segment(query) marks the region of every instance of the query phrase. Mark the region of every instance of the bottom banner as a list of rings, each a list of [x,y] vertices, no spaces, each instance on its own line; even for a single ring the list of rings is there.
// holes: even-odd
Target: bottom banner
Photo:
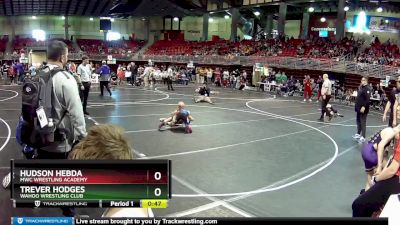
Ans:
[[[388,225],[388,218],[364,218],[360,219],[346,218],[90,218],[86,217],[78,218],[56,217],[14,217],[10,220],[12,225],[54,225],[52,224],[61,225],[98,225],[103,224],[126,225],[160,225],[183,224],[213,225],[216,224],[223,225],[246,224],[274,225],[295,224],[304,223],[308,225],[338,225],[336,224],[345,225]]]

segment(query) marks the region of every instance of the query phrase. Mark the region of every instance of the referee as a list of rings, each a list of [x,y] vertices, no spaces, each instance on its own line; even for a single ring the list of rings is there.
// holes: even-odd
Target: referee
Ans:
[[[85,115],[89,115],[89,113],[87,111],[87,102],[91,85],[91,77],[92,73],[91,66],[89,63],[89,59],[87,56],[83,56],[82,59],[82,63],[78,66],[77,73],[81,78],[81,81],[84,88],[83,93],[83,110]]]
[[[328,74],[323,74],[323,82],[321,90],[322,101],[321,104],[321,116],[319,119],[320,122],[324,122],[324,119],[326,111],[326,107],[331,97],[332,89],[332,84],[329,78]]]

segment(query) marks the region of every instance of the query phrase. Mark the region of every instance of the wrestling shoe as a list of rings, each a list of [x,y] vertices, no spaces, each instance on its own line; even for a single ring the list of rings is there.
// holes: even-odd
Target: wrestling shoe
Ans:
[[[363,144],[365,142],[365,138],[361,136],[360,137],[358,141],[359,144]]]
[[[160,130],[165,124],[164,122],[161,122],[159,125],[158,129]]]
[[[337,113],[337,116],[341,117],[345,117],[341,114]]]
[[[192,127],[193,126],[189,125],[185,127],[185,133],[192,133]]]
[[[351,137],[355,140],[361,139],[359,138],[362,137],[358,134],[356,134]]]

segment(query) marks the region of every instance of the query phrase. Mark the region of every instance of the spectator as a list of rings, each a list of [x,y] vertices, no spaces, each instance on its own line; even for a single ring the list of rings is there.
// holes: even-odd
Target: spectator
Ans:
[[[282,72],[281,77],[281,81],[282,83],[286,83],[288,79],[286,74],[284,73],[286,72]]]
[[[136,78],[138,73],[138,69],[137,65],[133,62],[131,62],[130,65],[130,70],[132,75],[130,76],[132,76],[131,79],[131,84],[133,87],[135,80],[136,82]]]
[[[353,137],[353,139],[357,140],[359,143],[363,143],[365,141],[366,125],[367,117],[369,110],[369,104],[371,92],[370,88],[368,84],[368,79],[367,77],[363,77],[361,81],[361,85],[358,91],[358,94],[356,100],[355,106],[355,110],[357,114],[357,132]]]
[[[107,65],[106,61],[102,61],[102,65],[100,68],[100,73],[99,71],[100,77],[99,76],[100,88],[100,92],[101,92],[100,96],[103,96],[103,91],[104,87],[106,88],[109,93],[110,96],[112,96],[112,93],[109,87],[109,83],[111,76],[111,70],[109,66]]]
[[[394,108],[398,94],[400,93],[400,77],[398,77],[396,83],[396,87],[390,94],[388,98],[388,103],[387,101],[386,105],[382,118],[383,122],[387,121],[386,120],[387,114],[389,111],[389,118],[388,125],[389,127],[393,127],[395,126],[393,122],[393,116],[397,114],[394,114]]]
[[[36,67],[33,65],[32,64],[29,68],[31,78],[32,77],[36,75]]]
[[[66,159],[72,148],[73,143],[78,140],[80,140],[86,136],[86,129],[82,106],[79,96],[77,84],[74,79],[69,79],[69,76],[66,76],[65,72],[61,71],[54,74],[53,78],[53,86],[54,98],[52,98],[53,116],[54,124],[58,124],[58,129],[66,131],[65,133],[59,133],[65,137],[53,144],[42,149],[37,149],[37,158],[42,159]],[[47,48],[48,67],[52,70],[55,68],[64,68],[68,60],[68,49],[65,43],[58,41],[50,42]],[[63,216],[74,216],[74,211],[69,208],[63,208]]]
[[[389,162],[381,172],[372,177],[371,181],[372,187],[362,194],[357,197],[353,202],[352,207],[353,213],[353,217],[371,217],[373,213],[381,208],[387,201],[390,195],[400,193],[400,147],[399,142],[395,149],[394,155],[392,160],[389,160]]]
[[[122,128],[113,125],[102,124],[91,127],[87,136],[78,144],[75,147],[69,158],[73,160],[129,160],[133,159],[133,154],[127,139],[124,135]],[[151,209],[139,208],[109,208],[103,213],[103,217],[154,217],[153,213]]]
[[[275,79],[278,84],[282,83],[282,78],[281,77],[282,75],[280,71],[275,75]]]
[[[230,77],[229,72],[228,70],[224,70],[223,73],[223,84],[224,88],[228,87],[228,86],[230,82]]]
[[[313,101],[311,100],[312,94],[312,87],[311,80],[309,75],[306,75],[304,81],[303,80],[304,90],[304,101],[305,103],[308,99],[309,102]]]
[[[17,75],[16,73],[18,80],[18,82],[21,83],[24,81],[24,66],[21,62],[17,62],[16,65],[15,64]]]
[[[16,78],[17,74],[15,65],[13,62],[12,64],[9,68],[8,71],[8,75],[10,79],[10,85],[17,84]]]
[[[1,68],[2,77],[3,77],[5,81],[8,77],[8,71],[9,67],[8,63],[4,62],[4,63]]]

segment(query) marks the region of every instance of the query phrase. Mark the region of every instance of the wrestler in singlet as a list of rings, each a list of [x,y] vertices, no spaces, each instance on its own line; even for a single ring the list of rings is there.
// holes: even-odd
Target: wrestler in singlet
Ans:
[[[380,144],[385,144],[384,149],[390,145],[390,140],[386,143],[381,143],[383,138],[381,137],[383,130],[388,129],[392,129],[390,128],[386,128],[382,130],[381,130],[374,135],[363,147],[362,152],[362,157],[364,161],[365,165],[365,169],[367,173],[375,169],[378,164],[378,158],[377,153],[379,143]]]

